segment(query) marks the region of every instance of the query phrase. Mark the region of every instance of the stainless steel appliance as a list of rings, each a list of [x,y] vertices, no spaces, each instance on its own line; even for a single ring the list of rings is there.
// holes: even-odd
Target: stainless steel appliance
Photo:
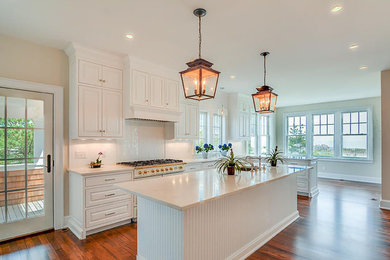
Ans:
[[[182,160],[168,159],[158,159],[154,160],[137,161],[127,162],[123,162],[117,163],[121,165],[126,165],[130,166],[135,167],[134,174],[134,179],[144,178],[158,176],[162,176],[170,174],[179,173],[183,172],[185,169],[185,164]]]

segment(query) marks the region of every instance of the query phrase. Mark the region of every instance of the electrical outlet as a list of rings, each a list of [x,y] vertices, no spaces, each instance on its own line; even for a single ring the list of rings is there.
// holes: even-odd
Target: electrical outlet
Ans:
[[[75,152],[75,158],[78,159],[86,159],[86,153],[84,152]]]

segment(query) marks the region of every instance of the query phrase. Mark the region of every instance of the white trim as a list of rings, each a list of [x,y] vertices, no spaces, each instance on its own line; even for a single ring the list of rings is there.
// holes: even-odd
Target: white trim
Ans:
[[[227,259],[231,260],[236,259],[240,259],[244,260],[265,244],[284,229],[290,225],[292,223],[299,218],[299,215],[298,210],[285,218],[277,224],[270,228],[269,230],[257,237],[249,243],[245,245],[227,258]]]
[[[325,172],[318,172],[318,177],[321,178],[332,179],[343,180],[361,182],[370,183],[381,184],[381,179],[380,177],[376,177],[362,176],[350,174],[344,174]]]
[[[0,86],[12,89],[40,92],[53,94],[53,136],[54,144],[53,156],[54,162],[53,199],[54,229],[60,229],[64,227],[64,171],[65,173],[63,165],[64,161],[64,142],[63,131],[64,127],[63,118],[63,88],[60,86],[50,85],[25,81],[4,78],[0,77]]]
[[[390,202],[389,200],[385,200],[381,199],[379,207],[382,209],[386,210],[390,210]]]

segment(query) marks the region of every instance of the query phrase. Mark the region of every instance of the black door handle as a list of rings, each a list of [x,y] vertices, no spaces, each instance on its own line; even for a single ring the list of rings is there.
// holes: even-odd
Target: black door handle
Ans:
[[[47,167],[46,165],[47,169],[47,172],[50,173],[51,171],[51,156],[49,153],[47,156]]]

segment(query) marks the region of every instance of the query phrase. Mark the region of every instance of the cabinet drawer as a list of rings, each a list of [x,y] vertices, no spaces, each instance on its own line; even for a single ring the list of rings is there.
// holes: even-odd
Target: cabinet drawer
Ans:
[[[85,203],[86,207],[96,206],[99,205],[107,203],[112,203],[121,200],[126,199],[130,199],[130,194],[120,189],[110,185],[111,186],[105,187],[100,187],[96,188],[88,189],[85,190],[85,199],[86,199]]]
[[[110,205],[102,206],[86,210],[86,227],[88,228],[104,226],[112,223],[131,218],[133,209],[132,209],[130,200],[127,200]]]
[[[88,187],[100,185],[110,184],[122,182],[131,180],[131,173],[129,172],[125,172],[127,173],[119,173],[107,175],[97,176],[91,177],[87,177],[85,181],[85,186]]]

